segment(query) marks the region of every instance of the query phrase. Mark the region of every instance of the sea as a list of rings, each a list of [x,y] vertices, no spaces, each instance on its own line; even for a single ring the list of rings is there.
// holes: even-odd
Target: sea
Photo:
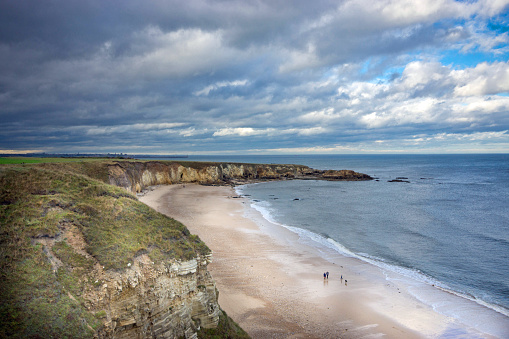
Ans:
[[[269,221],[294,232],[314,246],[325,246],[346,256],[355,257],[372,265],[401,274],[409,279],[430,285],[466,301],[483,306],[472,311],[478,313],[480,308],[498,316],[492,334],[509,339],[509,154],[406,155],[313,155],[259,156],[192,156],[187,160],[277,164],[295,164],[306,165],[316,169],[348,169],[367,174],[376,179],[369,181],[343,181],[289,180],[250,184],[237,187],[237,193],[249,197],[252,207],[258,210]],[[468,317],[478,318],[479,314],[463,315],[468,323]],[[431,306],[444,312],[437,304]]]

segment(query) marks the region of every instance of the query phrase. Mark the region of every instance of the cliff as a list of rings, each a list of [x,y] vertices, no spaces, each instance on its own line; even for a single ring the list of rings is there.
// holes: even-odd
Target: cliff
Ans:
[[[124,338],[140,337],[187,338],[207,337],[202,333],[224,330],[232,337],[248,337],[245,333],[230,322],[218,306],[216,288],[207,269],[210,258],[210,250],[197,236],[191,235],[184,225],[151,209],[122,188],[111,186],[82,173],[87,173],[104,178],[108,162],[65,165],[0,166],[0,299],[0,337],[89,338],[93,337]],[[217,329],[219,321],[228,324],[229,328]]]
[[[369,176],[351,171],[321,171],[298,165],[265,165],[249,164],[91,160],[69,163],[52,163],[25,165],[0,165],[0,337],[140,338],[150,337],[173,338],[212,338],[216,337],[247,338],[247,334],[222,312],[217,301],[217,292],[207,268],[210,258],[210,250],[197,236],[191,235],[184,225],[153,210],[138,201],[134,194],[152,185],[184,183],[219,184],[234,184],[257,180],[305,179],[332,180],[371,180]]]
[[[230,163],[168,162],[157,161],[139,162],[120,161],[108,165],[109,183],[116,186],[122,187],[132,192],[140,192],[147,187],[152,185],[186,183],[215,184],[236,184],[259,180],[305,179],[324,180],[373,180],[370,176],[349,170],[336,171],[332,170],[317,170],[301,165],[283,165],[249,164]]]

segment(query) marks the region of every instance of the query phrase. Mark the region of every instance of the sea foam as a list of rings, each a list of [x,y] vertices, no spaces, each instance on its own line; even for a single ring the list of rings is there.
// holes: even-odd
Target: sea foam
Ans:
[[[509,312],[506,308],[486,302],[467,293],[455,290],[446,284],[418,270],[392,264],[381,258],[364,253],[356,253],[337,241],[325,235],[319,234],[302,228],[284,224],[277,221],[275,216],[278,212],[269,201],[252,199],[249,197],[250,207],[255,210],[269,223],[286,229],[298,235],[299,242],[317,249],[327,261],[331,258],[322,249],[327,248],[343,256],[357,259],[381,269],[387,281],[398,280],[398,283],[405,285],[408,292],[422,302],[432,307],[435,311],[459,320],[489,334],[502,338],[509,330],[506,326]],[[498,313],[502,318],[490,313],[479,313],[480,306],[490,309]],[[234,189],[238,195],[243,195],[245,186],[239,186]]]

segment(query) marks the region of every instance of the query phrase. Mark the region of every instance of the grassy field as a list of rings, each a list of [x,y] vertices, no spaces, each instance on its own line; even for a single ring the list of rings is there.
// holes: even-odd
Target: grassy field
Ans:
[[[59,159],[55,163],[47,162],[25,166],[21,164],[1,165],[0,170],[0,302],[0,337],[91,337],[102,324],[100,320],[100,311],[90,312],[81,296],[86,290],[98,287],[86,276],[96,261],[109,270],[122,270],[140,253],[147,253],[153,261],[187,259],[210,252],[206,245],[196,236],[190,234],[184,225],[153,210],[138,201],[135,196],[118,187],[105,184],[108,178],[107,166],[112,160]],[[87,244],[86,250],[94,260],[77,253],[64,239],[58,238],[63,230],[70,225],[79,229]],[[37,239],[58,239],[50,251],[64,264],[54,272],[47,255],[48,249]]]
[[[72,162],[95,161],[104,161],[104,159],[84,158],[47,158],[25,157],[0,157],[0,164],[23,164],[46,163],[51,163]]]

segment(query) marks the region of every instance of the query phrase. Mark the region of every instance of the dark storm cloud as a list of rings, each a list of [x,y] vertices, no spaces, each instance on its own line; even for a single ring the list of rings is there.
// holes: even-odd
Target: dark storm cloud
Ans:
[[[503,94],[509,92],[508,32],[488,28],[488,22],[501,22],[507,3],[488,1],[479,2],[382,0],[378,1],[198,1],[0,1],[0,116],[3,126],[0,143],[3,150],[39,149],[56,152],[104,150],[145,153],[246,151],[250,149],[288,151],[349,151],[382,150],[382,145],[399,151],[420,144],[427,146],[442,140],[507,140],[509,102]],[[440,59],[443,52],[456,53],[464,59],[470,52],[483,53],[485,59],[474,66],[441,64]]]

